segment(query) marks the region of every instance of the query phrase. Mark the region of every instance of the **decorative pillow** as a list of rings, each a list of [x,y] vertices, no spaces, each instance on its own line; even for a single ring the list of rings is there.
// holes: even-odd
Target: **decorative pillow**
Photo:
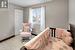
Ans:
[[[23,23],[23,31],[25,32],[29,32],[30,28],[29,23]]]
[[[72,40],[71,33],[64,29],[57,28],[56,31],[56,37],[63,40],[67,45],[70,45],[71,44],[73,39]]]
[[[68,45],[72,45],[71,44],[73,40],[71,36],[71,33],[66,31],[65,29],[63,32],[63,36],[62,40]]]

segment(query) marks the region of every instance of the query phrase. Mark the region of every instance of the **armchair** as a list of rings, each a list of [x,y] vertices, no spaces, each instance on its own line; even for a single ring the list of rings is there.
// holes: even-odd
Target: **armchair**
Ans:
[[[30,24],[28,23],[23,23],[23,29],[21,33],[20,34],[22,38],[22,40],[26,40],[30,39],[31,35]]]

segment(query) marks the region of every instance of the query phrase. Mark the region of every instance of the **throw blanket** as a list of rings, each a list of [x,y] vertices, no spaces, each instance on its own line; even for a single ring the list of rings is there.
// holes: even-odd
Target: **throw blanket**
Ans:
[[[37,49],[38,50],[73,50],[72,47],[71,47],[67,45],[66,46],[66,42],[65,44],[64,41],[60,39],[56,38],[54,38],[54,39],[49,41],[47,45],[43,48]]]

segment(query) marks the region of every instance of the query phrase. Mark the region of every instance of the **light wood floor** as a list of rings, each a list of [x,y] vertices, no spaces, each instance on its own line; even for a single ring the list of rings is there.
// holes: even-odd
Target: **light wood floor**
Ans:
[[[17,36],[16,36],[8,40],[4,41],[1,43],[0,44],[0,50],[20,50],[20,48],[27,42],[23,42],[21,41],[22,39],[19,35]]]

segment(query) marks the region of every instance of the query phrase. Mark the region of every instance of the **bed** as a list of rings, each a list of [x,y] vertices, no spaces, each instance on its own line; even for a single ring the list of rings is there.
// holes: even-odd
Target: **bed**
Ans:
[[[70,28],[73,40],[73,42],[71,46],[72,46],[74,50],[75,48],[75,25],[74,24],[70,24]]]
[[[71,36],[71,33],[66,30],[67,29],[54,28],[49,27],[47,28],[42,32],[35,37],[31,40],[28,42],[23,46],[22,47],[20,50],[72,50],[74,49],[70,46],[73,40]]]

